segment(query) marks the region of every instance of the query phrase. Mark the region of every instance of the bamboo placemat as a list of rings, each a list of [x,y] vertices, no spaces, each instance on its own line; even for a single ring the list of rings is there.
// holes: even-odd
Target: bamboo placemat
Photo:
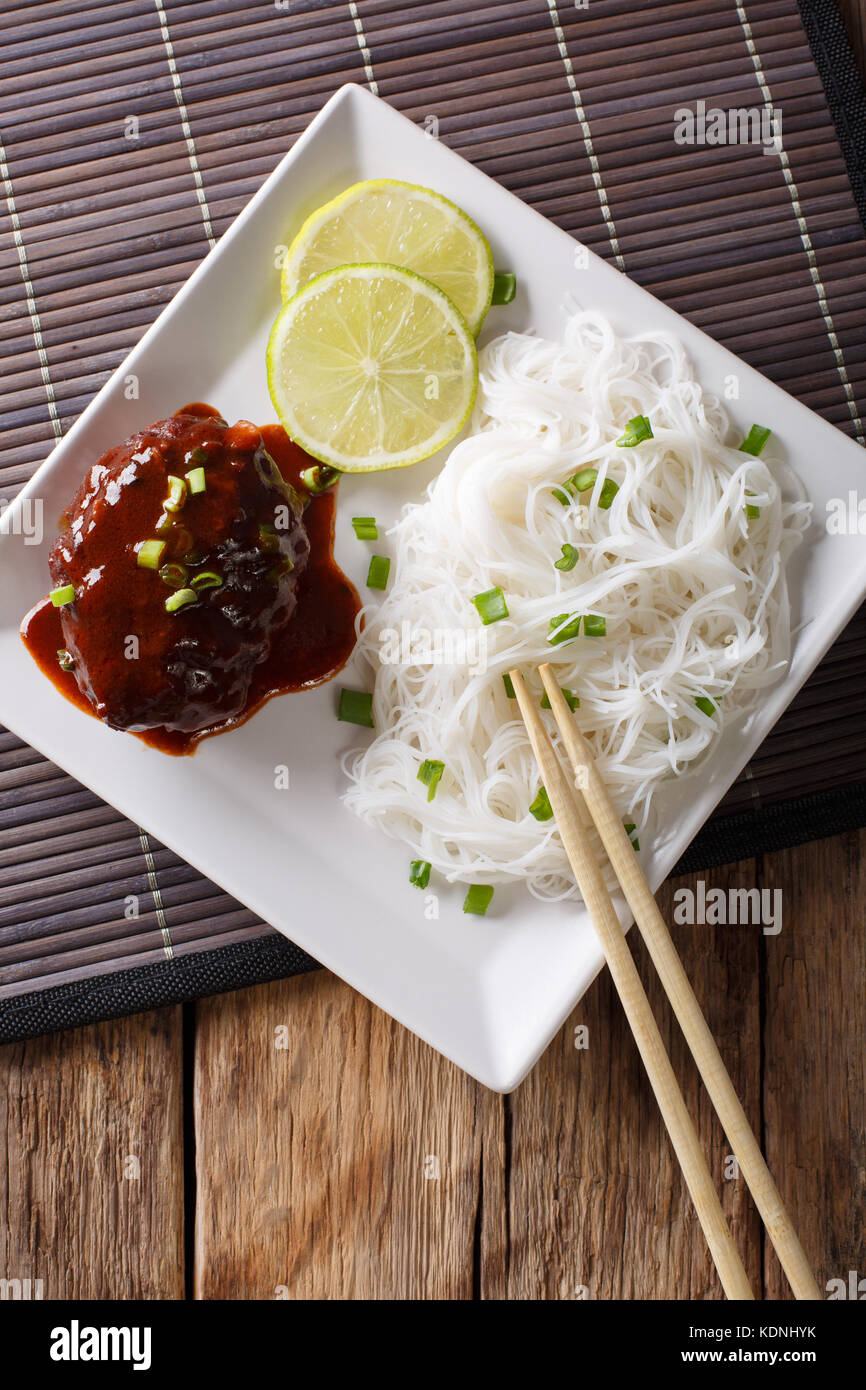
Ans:
[[[852,191],[864,192],[856,86],[832,4],[808,5],[807,28],[826,81],[833,115],[794,0],[690,0],[635,4],[633,0],[430,0],[423,5],[353,0],[130,0],[122,6],[97,0],[53,0],[4,10],[0,155],[6,202],[0,235],[0,307],[5,327],[0,490],[10,498],[62,435],[338,85],[353,80],[372,89],[849,434],[862,440],[866,400],[866,241]],[[0,739],[0,1038],[17,1037],[310,968],[314,963],[174,856],[7,732]],[[861,823],[866,819],[866,614],[860,613],[789,711],[689,853],[691,867]],[[706,108],[781,110],[781,151],[747,144],[681,145],[674,140],[676,110]]]

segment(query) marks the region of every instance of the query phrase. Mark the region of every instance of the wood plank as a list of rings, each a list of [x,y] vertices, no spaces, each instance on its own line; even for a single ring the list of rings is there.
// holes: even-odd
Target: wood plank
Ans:
[[[334,977],[323,972],[200,1002],[196,1009],[195,1098],[197,1209],[195,1240],[195,1297],[209,1299],[470,1299],[478,1286],[481,1253],[486,1295],[502,1293],[504,1267],[502,1102]],[[478,1219],[481,1199],[487,1219]]]
[[[6,1216],[0,1228],[0,1278],[42,1280],[43,1299],[174,1299],[183,1297],[183,1174],[181,1009],[168,1009],[0,1048],[0,1125],[7,1135],[0,1164],[0,1205]]]
[[[764,1028],[764,1096],[767,1156],[815,1269],[820,1288],[835,1277],[847,1282],[850,1269],[866,1277],[866,1055],[863,1048],[864,984],[866,980],[866,830],[767,856],[762,874],[766,885],[782,889],[783,927],[779,935],[766,938],[766,1018]],[[790,1297],[775,1262],[767,1262],[767,1298]]]
[[[618,1000],[605,971],[593,985],[541,1062],[507,1103],[510,1114],[508,1217],[510,1233],[508,1297],[515,1299],[704,1299],[724,1296]],[[665,885],[659,899],[692,982],[753,1125],[760,1126],[760,1069],[759,932],[754,928],[673,925],[673,889],[694,886],[698,876],[687,876]],[[723,1181],[722,1170],[728,1147],[636,932],[630,934],[631,946],[701,1139],[754,1289],[760,1291],[761,1255],[760,1224],[742,1179]],[[751,860],[701,876],[713,888],[750,887],[756,883],[757,864]],[[587,1048],[577,1048],[580,1027],[588,1029]]]

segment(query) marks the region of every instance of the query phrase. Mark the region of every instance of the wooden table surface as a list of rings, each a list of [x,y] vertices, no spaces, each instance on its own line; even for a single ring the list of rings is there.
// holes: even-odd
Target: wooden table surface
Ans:
[[[719,1299],[721,1290],[607,974],[598,979],[523,1085],[508,1098],[487,1092],[334,977],[320,973],[0,1049],[0,1108],[7,1138],[0,1164],[0,1277],[43,1280],[43,1297],[259,1299],[288,1298]],[[672,927],[686,967],[820,1281],[866,1275],[866,1083],[862,1029],[866,983],[866,832],[858,832],[704,873],[708,886],[782,889],[783,929],[774,937],[748,927]],[[701,1134],[752,1283],[768,1299],[789,1295],[742,1179],[731,1174],[727,1146],[634,932],[631,944]],[[851,0],[842,7],[862,57],[866,2]],[[660,899],[670,922],[673,892],[696,879],[669,882]]]

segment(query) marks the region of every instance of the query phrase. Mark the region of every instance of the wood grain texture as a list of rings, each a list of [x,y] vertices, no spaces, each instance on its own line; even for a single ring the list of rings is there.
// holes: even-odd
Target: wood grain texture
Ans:
[[[822,1288],[834,1277],[847,1281],[849,1269],[866,1273],[866,1055],[864,1051],[864,990],[866,963],[866,830],[778,854],[764,862],[764,880],[782,891],[783,927],[779,935],[766,938],[763,1080],[766,1154],[780,1181]],[[767,1297],[788,1297],[774,1261],[767,1261]]]
[[[509,1194],[510,1252],[508,1295],[517,1299],[684,1299],[721,1298],[722,1291],[621,1008],[607,974],[603,972],[526,1082],[507,1102],[512,1115]],[[759,947],[753,929],[698,927],[671,927],[688,974],[753,1126],[760,1127]],[[628,938],[652,1004],[753,1287],[761,1290],[761,1227],[743,1180],[723,1181],[722,1170],[728,1148],[639,939],[634,931]],[[754,861],[712,873],[713,887],[751,886],[755,878]],[[684,878],[666,886],[658,900],[670,923],[673,887],[694,885],[695,878]],[[587,1048],[577,1048],[580,1027],[588,1029]]]
[[[0,1278],[42,1280],[42,1298],[121,1299],[174,1299],[183,1297],[183,1167],[180,1009],[167,1009],[0,1049],[0,1126],[7,1135],[0,1162]]]
[[[195,1295],[207,1299],[468,1299],[473,1296],[481,1201],[494,1212],[484,1227],[485,1288],[489,1294],[501,1290],[504,1255],[502,1180],[503,1164],[502,1103],[338,980],[322,973],[201,1002],[197,1007],[195,1078],[197,1209],[195,1248]]]

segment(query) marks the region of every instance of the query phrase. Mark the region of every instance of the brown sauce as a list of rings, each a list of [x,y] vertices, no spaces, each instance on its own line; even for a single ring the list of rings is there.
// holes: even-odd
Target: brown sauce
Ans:
[[[311,546],[308,562],[298,582],[297,607],[287,627],[274,637],[269,656],[256,667],[245,706],[240,714],[191,733],[158,727],[134,733],[144,743],[172,755],[191,754],[202,739],[223,733],[244,723],[274,696],[306,690],[329,680],[346,664],[355,644],[355,620],[362,603],[356,589],[338,566],[333,555],[336,488],[311,498],[302,515]],[[28,614],[21,626],[22,641],[41,670],[65,697],[79,708],[96,717],[88,699],[79,688],[74,673],[61,670],[56,653],[65,646],[60,612],[47,597]],[[275,424],[261,428],[262,441],[286,480],[301,490],[300,473],[314,462]]]

